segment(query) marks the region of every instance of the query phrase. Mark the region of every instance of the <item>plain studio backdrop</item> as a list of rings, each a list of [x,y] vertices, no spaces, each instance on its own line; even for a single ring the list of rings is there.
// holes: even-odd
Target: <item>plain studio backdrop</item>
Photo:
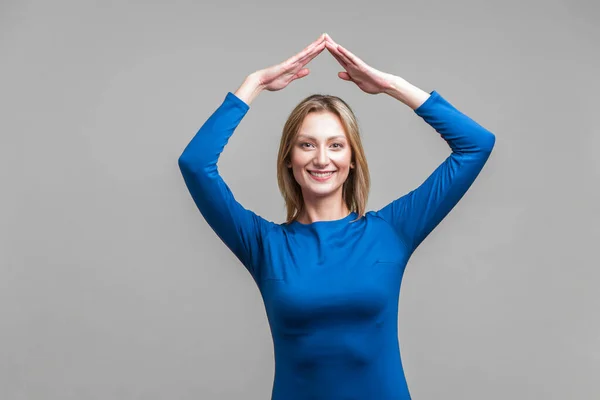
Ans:
[[[162,399],[269,399],[274,370],[273,345],[260,293],[249,273],[209,227],[192,201],[177,165],[178,157],[203,123],[249,73],[285,61],[325,32],[373,67],[401,77],[428,92],[436,90],[452,104],[496,135],[495,149],[483,170],[463,199],[411,256],[402,282],[399,309],[399,342],[408,385],[414,399],[600,399],[600,290],[600,213],[600,132],[598,126],[600,6],[592,1],[308,2],[245,1],[205,4],[199,1],[166,2],[4,1],[0,4],[0,158],[2,162],[0,277],[0,396],[3,400]],[[421,184],[451,152],[444,140],[407,106],[387,94],[370,95],[336,76],[342,68],[327,50],[308,64],[311,74],[278,92],[264,92],[256,98],[219,159],[219,171],[240,203],[270,221],[284,222],[284,204],[277,187],[275,162],[284,120],[297,103],[312,93],[335,94],[348,102],[358,117],[372,178],[368,210],[376,210]]]

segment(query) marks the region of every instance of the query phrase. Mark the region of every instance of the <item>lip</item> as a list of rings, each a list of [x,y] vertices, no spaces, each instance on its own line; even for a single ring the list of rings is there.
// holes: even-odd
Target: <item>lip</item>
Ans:
[[[314,171],[308,170],[309,172],[308,174],[311,178],[312,179],[319,182],[324,182],[329,180],[337,171]],[[321,173],[328,172],[332,172],[332,174],[326,177],[321,178],[319,177],[313,176],[315,175],[310,174],[310,172],[323,172]]]

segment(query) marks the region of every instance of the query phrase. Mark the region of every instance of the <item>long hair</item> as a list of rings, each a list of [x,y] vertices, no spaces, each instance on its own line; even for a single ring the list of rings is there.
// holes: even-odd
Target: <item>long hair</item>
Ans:
[[[301,101],[291,112],[284,125],[277,160],[277,178],[280,191],[284,199],[287,213],[286,224],[296,220],[304,210],[304,201],[300,185],[295,180],[292,169],[287,167],[287,163],[291,161],[290,155],[299,130],[305,118],[309,113],[326,111],[337,115],[340,119],[351,148],[352,157],[355,167],[351,169],[347,178],[343,185],[342,193],[343,199],[349,210],[358,214],[358,218],[352,222],[356,221],[364,215],[370,187],[370,175],[360,136],[358,121],[349,105],[339,97],[330,95],[313,94]]]

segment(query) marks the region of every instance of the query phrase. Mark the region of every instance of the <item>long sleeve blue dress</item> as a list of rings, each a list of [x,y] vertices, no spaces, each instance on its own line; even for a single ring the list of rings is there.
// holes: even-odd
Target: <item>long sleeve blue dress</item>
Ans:
[[[265,219],[239,204],[219,173],[217,163],[222,150],[250,107],[233,93],[228,91],[223,102],[201,127],[180,156],[178,163],[186,185],[198,209],[209,225],[251,274],[262,296],[274,344],[275,368],[271,400],[405,400],[411,398],[402,366],[398,336],[398,304],[402,277],[409,258],[418,246],[462,198],[482,169],[493,149],[495,135],[458,110],[434,90],[414,112],[438,132],[453,151],[420,186],[376,211],[369,211],[355,223],[356,211],[341,219],[304,224],[297,221],[279,224]]]

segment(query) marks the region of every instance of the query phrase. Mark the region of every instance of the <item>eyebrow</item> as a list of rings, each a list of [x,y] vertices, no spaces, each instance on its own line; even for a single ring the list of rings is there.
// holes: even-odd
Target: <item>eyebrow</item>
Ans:
[[[309,139],[316,140],[316,138],[312,136],[303,134],[298,135],[299,138],[302,137],[308,138]],[[337,135],[335,136],[329,137],[328,140],[336,139],[337,138],[344,138],[345,140],[345,136],[343,135]]]

